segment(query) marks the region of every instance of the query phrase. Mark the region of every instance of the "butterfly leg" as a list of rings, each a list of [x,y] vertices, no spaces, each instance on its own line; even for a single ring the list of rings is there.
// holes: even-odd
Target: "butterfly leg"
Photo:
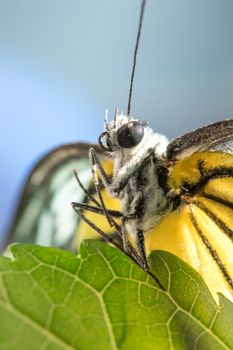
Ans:
[[[97,156],[94,148],[90,148],[89,151],[89,156],[91,163],[99,172],[102,181],[105,187],[112,197],[118,197],[121,190],[126,186],[129,179],[133,172],[128,170],[126,170],[129,169],[131,170],[130,166],[126,169],[125,169],[124,170],[123,175],[119,174],[116,180],[116,183],[113,183],[111,179],[109,179],[102,166],[102,165]],[[135,169],[136,171],[136,166]]]
[[[132,255],[139,263],[141,265],[140,257],[132,245],[127,238],[127,248],[126,246],[124,238],[123,238],[126,233],[125,229],[121,227],[113,220],[116,230],[122,240],[123,244],[124,251],[128,254]],[[80,211],[85,210],[93,212],[101,215],[105,215],[102,208],[97,207],[88,205],[83,203],[72,202],[71,204],[76,213],[80,216]],[[122,213],[118,211],[112,210],[108,210],[109,215],[111,215],[113,219],[114,218],[118,218],[122,217]],[[88,226],[90,226],[95,229],[96,228],[90,225]]]
[[[73,203],[72,205],[74,210],[80,218],[84,221],[93,229],[103,237],[108,243],[112,244],[119,249],[124,252],[124,251],[120,244],[117,243],[112,237],[108,235],[98,227],[91,221],[81,212],[83,210],[79,208],[79,203]]]
[[[101,215],[105,215],[104,210],[100,207],[98,207],[82,203],[72,202],[71,204],[73,208],[78,208],[78,209],[90,211]],[[122,213],[121,212],[116,210],[112,210],[106,209],[109,215],[115,218],[119,218],[122,217]]]
[[[111,184],[111,181],[103,168],[101,163],[98,158],[96,152],[94,148],[90,148],[89,151],[89,158],[91,163],[94,168],[95,166],[97,171],[98,170],[100,174],[101,179],[105,187],[106,188],[108,189]]]
[[[89,156],[92,166],[93,175],[95,184],[98,187],[96,187],[102,206],[104,214],[107,213],[108,216],[108,211],[105,206],[102,197],[99,185],[97,174],[97,170],[99,171],[101,178],[102,181],[107,190],[110,189],[111,183],[111,182],[104,170],[98,158],[94,149],[90,148],[89,152]],[[132,252],[132,246],[129,241],[127,233],[125,229],[125,223],[123,219],[122,221],[121,236],[123,244],[124,251],[128,254],[130,249]],[[109,222],[113,223],[112,224],[111,226],[115,224],[112,220],[111,216],[109,216],[110,218]]]
[[[89,157],[92,165],[94,181],[95,181],[97,192],[101,195],[100,190],[97,174],[97,170],[99,171],[101,179],[105,187],[110,193],[114,192],[116,196],[124,188],[133,172],[126,172],[123,177],[120,177],[119,183],[114,187],[112,183],[105,172],[98,158],[94,149],[90,147],[89,153]],[[142,231],[138,229],[136,237],[136,242],[139,254],[137,254],[137,261],[144,269],[148,271],[149,269],[147,261],[145,252],[144,239],[144,235]],[[124,249],[126,249],[126,254],[128,249],[130,241],[128,239],[127,232],[123,226],[122,233],[122,237]],[[107,213],[107,210],[104,205],[102,200],[100,204],[103,204],[103,208]],[[142,163],[139,167],[139,171],[143,165]]]
[[[124,228],[127,221],[132,221],[132,226],[133,224],[134,229],[132,229],[132,232],[135,232],[135,242],[137,249],[138,252],[137,257],[137,261],[140,266],[146,271],[149,271],[149,267],[145,250],[144,237],[144,233],[142,229],[137,228],[137,221],[138,219],[140,224],[141,217],[137,214],[139,213],[132,213],[134,214],[130,214],[127,216],[122,218],[123,225],[122,225]],[[128,239],[128,234],[127,237],[127,241],[131,244],[129,240]]]
[[[91,194],[83,185],[79,178],[78,173],[75,169],[74,171],[74,174],[77,181],[79,185],[88,198],[88,199],[94,203],[99,207],[101,207],[100,203],[94,198]]]
[[[126,221],[126,220],[123,216],[122,219],[122,238],[124,250],[127,252],[129,252],[130,247],[128,246],[130,246],[130,242],[129,241],[128,236],[125,225]]]
[[[84,216],[84,214],[82,214],[82,211],[88,211],[101,215],[105,216],[105,214],[102,208],[82,203],[72,202],[71,204],[75,212],[81,217],[80,213]],[[108,210],[108,214],[113,218],[120,218],[122,217],[122,213],[118,211],[114,210]],[[116,223],[114,219],[112,219],[116,231],[122,241],[122,231],[118,224]],[[95,228],[88,223],[86,219],[85,222],[89,224],[94,230]],[[96,230],[95,230],[98,234],[100,232]]]
[[[129,241],[128,250],[129,251],[125,251],[120,244],[115,241],[112,237],[108,235],[98,227],[91,221],[81,212],[82,210],[82,208],[80,208],[80,203],[72,203],[72,206],[74,210],[80,218],[84,221],[101,236],[109,243],[113,245],[117,248],[119,249],[141,266],[142,266],[142,262],[140,257]],[[93,211],[93,208],[90,210]],[[104,215],[103,211],[102,214],[103,215]],[[101,214],[100,211],[99,214]]]
[[[144,234],[142,230],[137,230],[136,238],[136,242],[139,254],[141,258],[142,262],[142,267],[147,271],[149,271],[149,266],[148,264],[146,255],[145,250],[144,238]]]
[[[154,154],[153,155],[154,150],[149,150],[148,152],[148,156],[143,161],[140,159],[136,161],[134,159],[126,163],[118,173],[116,179],[114,179],[114,184],[112,181],[105,172],[103,168],[101,163],[98,158],[96,152],[94,148],[90,148],[89,151],[89,156],[92,166],[96,168],[95,171],[97,171],[98,170],[102,181],[105,187],[112,197],[119,197],[119,193],[124,189],[132,175],[137,171],[139,171],[143,168],[146,163],[150,162],[153,158]]]
[[[79,203],[75,202],[71,203],[72,207],[75,208],[83,210],[87,210],[101,215],[105,215],[105,213],[101,205],[83,185],[79,178],[78,174],[76,170],[74,170],[74,174],[79,185],[83,191],[87,196],[87,198],[91,201],[97,205],[93,206],[82,203]],[[118,211],[113,210],[109,210],[105,208],[109,215],[113,218],[118,218],[122,217],[122,213]],[[120,226],[116,223],[114,219],[112,219],[113,224],[115,228],[121,239],[122,239],[122,230]]]
[[[109,181],[108,177],[105,172],[100,162],[99,161],[94,149],[92,148],[90,148],[89,153],[89,158],[91,163],[92,169],[93,178],[96,190],[102,207],[105,215],[110,225],[110,226],[114,226],[114,224],[110,215],[109,215],[104,203],[101,191],[99,180],[97,174],[97,170],[99,170],[101,177],[102,181],[103,181],[105,186],[109,186]]]

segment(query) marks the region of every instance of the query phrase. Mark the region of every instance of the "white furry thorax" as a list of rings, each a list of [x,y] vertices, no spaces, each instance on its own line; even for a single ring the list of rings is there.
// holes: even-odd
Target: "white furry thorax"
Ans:
[[[129,232],[133,234],[138,230],[147,231],[153,227],[157,223],[158,223],[165,213],[169,209],[167,199],[164,192],[164,189],[160,187],[158,177],[158,167],[165,157],[168,143],[168,139],[164,136],[154,132],[147,123],[142,123],[137,119],[120,114],[116,114],[115,119],[109,123],[105,120],[105,128],[104,133],[106,136],[106,144],[111,151],[110,153],[113,158],[114,164],[114,170],[111,184],[107,189],[109,193],[112,197],[116,197],[120,199],[122,212],[124,217],[128,217],[137,213],[141,214],[140,219],[134,219],[127,221],[126,226]],[[124,147],[119,144],[119,130],[131,122],[139,126],[140,130],[143,130],[143,135],[139,143],[131,147]]]

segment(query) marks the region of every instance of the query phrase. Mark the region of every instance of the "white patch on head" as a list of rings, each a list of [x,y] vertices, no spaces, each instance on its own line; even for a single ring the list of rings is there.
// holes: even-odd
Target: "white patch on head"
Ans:
[[[130,121],[137,120],[133,118],[129,118],[129,117],[122,114],[118,115],[117,113],[116,115],[113,121],[112,121],[108,124],[109,136],[110,142],[114,150],[116,150],[120,147],[118,144],[117,138],[118,136],[118,131],[122,125],[129,123]],[[105,130],[106,132],[106,129]]]
[[[143,125],[144,129],[144,135],[142,139],[139,144],[133,147],[129,148],[125,148],[121,147],[118,143],[118,130],[124,125],[130,122],[135,121],[140,123],[140,120],[121,114],[120,115],[116,114],[114,120],[105,125],[105,131],[108,131],[109,135],[109,141],[113,149],[115,158],[121,159],[121,165],[130,159],[130,158],[135,157],[139,158],[143,157],[147,154],[149,149],[154,149],[155,153],[158,158],[162,157],[165,154],[168,143],[168,139],[163,135],[154,132],[147,124]]]

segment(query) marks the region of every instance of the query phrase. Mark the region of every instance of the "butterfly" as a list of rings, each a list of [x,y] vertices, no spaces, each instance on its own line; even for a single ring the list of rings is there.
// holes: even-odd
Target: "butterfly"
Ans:
[[[9,236],[11,241],[30,242],[38,244],[55,246],[67,249],[76,250],[83,239],[90,238],[101,238],[96,230],[80,218],[69,206],[72,199],[74,208],[90,222],[114,239],[119,235],[118,230],[120,226],[124,249],[133,249],[142,266],[147,269],[147,255],[152,251],[158,249],[173,253],[195,268],[202,276],[213,294],[221,292],[229,298],[233,299],[233,143],[233,120],[222,121],[202,127],[169,142],[165,136],[155,133],[148,125],[130,117],[116,114],[113,121],[105,124],[105,128],[100,138],[101,147],[87,144],[71,144],[55,149],[43,158],[35,167],[27,180]],[[109,217],[116,219],[116,226],[112,225],[99,202],[99,196],[94,185],[89,157],[96,158],[92,165],[97,168],[98,176],[105,184],[100,186],[101,197]],[[78,179],[83,189],[78,185],[73,173],[74,168],[78,169]]]
[[[144,270],[149,270],[147,256],[152,250],[160,249],[173,253],[188,263],[201,274],[217,301],[217,291],[222,293],[227,297],[233,300],[233,120],[227,120],[208,125],[170,141],[164,136],[153,131],[148,124],[144,123],[130,115],[130,107],[137,52],[142,23],[145,1],[142,1],[138,33],[136,42],[127,113],[124,115],[117,112],[111,123],[105,118],[104,129],[99,138],[99,146],[78,143],[60,147],[50,152],[33,169],[25,185],[11,229],[8,236],[8,241],[32,242],[38,244],[55,246],[76,251],[82,240],[87,238],[106,239],[133,258]],[[74,177],[73,169],[78,169]],[[74,212],[70,206],[72,200]]]

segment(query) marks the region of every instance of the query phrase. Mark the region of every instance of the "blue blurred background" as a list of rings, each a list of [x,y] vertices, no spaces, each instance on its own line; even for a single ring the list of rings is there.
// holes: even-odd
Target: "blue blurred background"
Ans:
[[[0,237],[2,238],[10,222],[22,184],[35,161],[54,146],[76,141],[96,142],[98,136],[102,129],[103,117],[106,107],[112,115],[116,106],[125,111],[127,103],[130,74],[140,6],[140,0],[102,0],[96,1],[66,0],[18,0],[10,1],[0,0],[0,144],[1,177],[0,186]],[[138,60],[132,105],[132,114],[144,120],[149,120],[154,129],[172,138],[201,125],[233,116],[233,0],[150,0],[147,5]]]

